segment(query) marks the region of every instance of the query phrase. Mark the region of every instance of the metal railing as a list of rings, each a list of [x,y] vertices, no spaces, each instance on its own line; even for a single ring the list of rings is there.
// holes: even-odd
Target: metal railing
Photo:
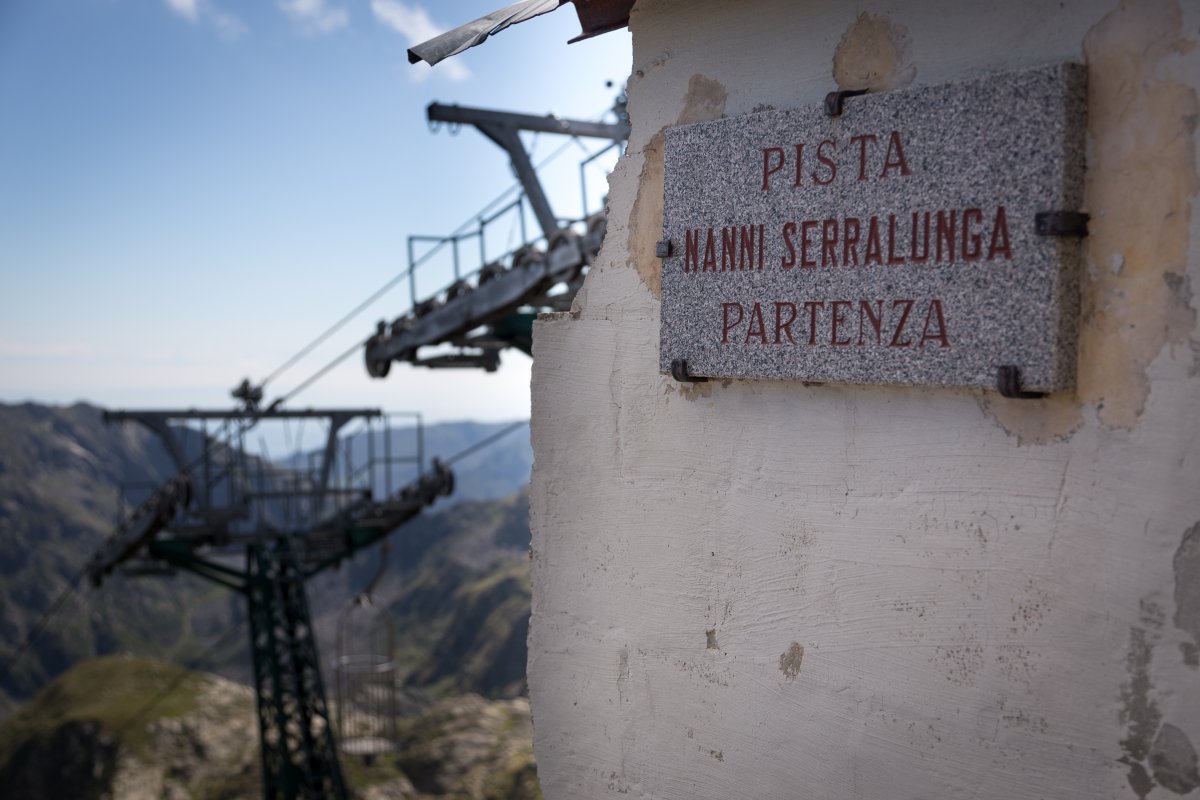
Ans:
[[[407,243],[409,295],[410,311],[415,311],[422,302],[445,296],[456,285],[461,285],[465,281],[476,280],[487,266],[494,264],[511,266],[515,254],[540,245],[546,250],[549,243],[545,233],[530,236],[530,226],[538,227],[536,221],[530,218],[532,212],[526,193],[520,190],[514,199],[498,207],[497,203],[517,187],[513,187],[500,196],[451,235],[408,235]],[[612,141],[579,161],[578,168],[582,216],[578,217],[558,217],[560,230],[572,230],[581,234],[586,232],[588,222],[594,214],[603,210],[602,206],[592,212],[587,183],[588,170],[597,168],[596,162],[605,155],[620,152],[623,142]],[[489,233],[497,224],[505,221],[519,233],[519,244],[493,250],[489,245]],[[440,262],[441,271],[449,275],[436,283],[436,290],[423,292],[419,287],[418,277],[437,270],[439,263],[433,260],[440,255],[449,257],[449,265]],[[464,269],[466,252],[478,250],[478,267]]]
[[[190,472],[194,498],[172,527],[186,532],[219,526],[232,542],[249,529],[271,529],[283,532],[302,530],[368,502],[384,500],[409,482],[425,475],[427,462],[423,418],[419,412],[390,412],[377,419],[368,419],[351,431],[339,433],[331,450],[332,462],[324,465],[325,450],[322,446],[273,460],[262,443],[263,453],[249,453],[240,439],[207,449],[200,463]],[[131,507],[142,504],[161,484],[156,481],[132,481],[119,484],[117,511],[121,520]],[[322,472],[330,476],[322,489]]]

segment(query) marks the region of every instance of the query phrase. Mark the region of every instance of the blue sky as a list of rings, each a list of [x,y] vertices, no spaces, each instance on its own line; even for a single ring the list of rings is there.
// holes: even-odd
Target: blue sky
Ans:
[[[568,46],[579,25],[571,6],[522,24],[433,69],[406,63],[407,44],[495,9],[503,0],[416,3],[392,0],[4,0],[0,13],[0,401],[95,402],[113,407],[229,405],[228,390],[245,376],[259,379],[404,267],[407,235],[448,233],[512,183],[507,158],[474,130],[429,132],[423,110],[431,100],[595,119],[607,106],[630,69],[629,35],[625,30]],[[510,419],[528,414],[529,359],[514,351],[496,374],[419,370],[398,364],[383,382],[368,378],[357,355],[297,399],[296,405],[347,405],[423,411],[428,419]],[[268,389],[268,397],[287,390],[407,305],[406,289],[398,289]],[[559,213],[578,214],[577,149],[560,158],[549,180]],[[532,143],[538,161],[562,143],[545,135]]]

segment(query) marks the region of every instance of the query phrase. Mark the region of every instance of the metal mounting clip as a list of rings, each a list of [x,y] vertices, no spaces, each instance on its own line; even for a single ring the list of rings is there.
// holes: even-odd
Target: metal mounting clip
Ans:
[[[1035,234],[1045,236],[1069,236],[1082,237],[1088,235],[1088,227],[1089,215],[1083,212],[1061,211],[1044,211],[1035,214]]]
[[[658,258],[667,258],[671,256],[673,249],[671,240],[667,239],[656,241],[655,250],[655,256]]]
[[[694,383],[705,382],[709,380],[707,377],[693,376],[688,373],[687,359],[676,359],[671,362],[671,373],[673,378],[680,382],[689,382]]]
[[[1028,391],[1020,389],[1020,372],[1018,367],[1010,365],[998,367],[997,374],[997,388],[1002,397],[1017,399],[1037,399],[1045,397],[1047,392]]]
[[[843,111],[844,100],[847,98],[866,94],[868,90],[862,89],[860,90],[843,90],[831,92],[826,95],[824,102],[824,110],[828,117],[836,117],[841,115]]]

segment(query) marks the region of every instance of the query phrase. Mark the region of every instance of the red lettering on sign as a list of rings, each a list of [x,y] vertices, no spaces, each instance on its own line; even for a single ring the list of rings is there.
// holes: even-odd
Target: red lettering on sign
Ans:
[[[831,315],[831,336],[830,343],[834,346],[843,346],[851,344],[849,337],[843,340],[838,338],[838,331],[839,327],[845,320],[844,311],[852,306],[854,302],[847,300],[836,300],[832,302]]]
[[[930,212],[926,211],[922,215],[915,211],[912,216],[912,244],[910,256],[910,261],[914,263],[923,263],[928,261],[930,245]],[[921,235],[922,247],[918,256],[918,230],[924,231]],[[919,228],[918,224],[919,216],[923,223],[923,228]]]
[[[902,176],[909,176],[911,173],[906,161],[898,132],[894,131],[890,134],[884,165],[880,177],[886,179],[889,169],[899,169]]]
[[[732,329],[741,323],[744,315],[744,308],[740,303],[732,302],[724,302],[722,305],[723,321],[722,344],[728,344],[728,335]],[[731,320],[730,313],[733,309],[737,309],[737,318]]]
[[[792,324],[796,321],[797,312],[797,308],[795,304],[790,302],[775,302],[775,327],[774,344],[781,344],[781,333],[785,333],[790,344],[795,344],[791,329]],[[788,309],[789,315],[785,321],[782,314],[784,308]]]
[[[752,225],[740,227],[740,233],[741,237],[738,260],[738,267],[739,271],[754,270],[755,246],[755,227]]]
[[[785,160],[784,151],[778,147],[763,148],[763,171],[762,190],[766,191],[769,186],[769,179],[772,174],[782,169]],[[773,166],[771,166],[771,155],[774,154],[778,157],[778,162]]]
[[[784,223],[783,230],[783,234],[784,244],[788,253],[781,258],[781,269],[790,269],[796,266],[796,257],[795,248],[791,237],[797,232],[798,226],[793,222]]]
[[[996,211],[991,240],[988,255],[988,261],[993,260],[997,254],[1002,254],[1006,260],[1012,260],[1005,208],[1001,205]]]
[[[859,142],[860,148],[860,156],[859,171],[857,181],[863,181],[867,180],[866,168],[867,156],[867,142],[870,141],[873,145],[877,140],[877,136],[872,134],[863,134],[865,135],[852,136],[850,139],[851,143]]]
[[[939,341],[941,347],[951,347],[946,332],[946,324],[940,299],[932,299],[926,314],[924,327],[918,347],[923,348],[926,341],[931,340]],[[937,333],[930,333],[931,322],[936,315]]]
[[[685,233],[685,258],[683,272],[694,272],[699,270],[699,260],[698,256],[699,238],[699,230],[689,229]]]
[[[903,218],[895,214],[873,216],[862,219],[853,217],[787,222],[782,227],[784,253],[779,265],[785,270],[799,264],[805,268],[820,267],[922,264],[951,264],[957,260],[971,262],[985,260],[1012,259],[1011,242],[1005,209],[997,206],[990,230],[984,210],[976,208],[915,211]],[[752,269],[764,269],[765,226],[760,224],[755,231],[743,227],[739,246],[745,249],[744,259]],[[758,246],[758,265],[754,267],[751,257],[755,238]],[[904,231],[903,224],[910,221],[908,231]],[[985,252],[983,245],[986,240],[990,244]]]
[[[817,317],[817,312],[818,308],[823,308],[826,304],[822,301],[808,301],[803,303],[804,308],[810,311],[810,324],[809,328],[810,334],[808,343],[811,345],[816,345]]]
[[[981,224],[983,219],[982,211],[977,208],[968,208],[963,211],[962,220],[962,227],[961,256],[965,261],[978,261],[982,256],[982,250],[981,235],[972,232],[972,224]]]
[[[849,137],[850,150],[857,149],[857,182],[887,178],[892,175],[909,176],[912,172],[909,166],[901,134],[896,130],[886,135],[886,146],[882,163],[878,159],[880,140],[884,135],[868,134],[857,134]],[[840,166],[836,155],[841,142],[836,138],[828,138],[816,145],[817,169],[808,172],[808,176],[818,187],[832,184],[837,177]],[[770,189],[772,177],[785,168],[788,154],[783,147],[764,147],[762,151],[762,177],[761,188],[764,192]],[[808,143],[793,143],[795,173],[792,186],[798,188],[805,184],[805,150]]]
[[[879,227],[877,218],[873,216],[870,219],[864,261],[864,265],[869,265],[873,263],[877,265],[882,265],[882,254]]]
[[[843,266],[859,266],[857,246],[860,238],[860,222],[857,218],[847,217],[844,222],[843,241]]]
[[[723,227],[721,235],[721,271],[723,272],[735,270],[736,265],[736,242],[737,228]]]
[[[767,344],[767,339],[764,321],[760,304],[756,302],[753,305],[744,343],[749,344],[751,338],[760,338],[762,344]]]
[[[928,301],[907,299],[884,300],[778,301],[771,303],[757,302],[747,305],[737,302],[721,302],[722,327],[721,344],[730,344],[734,336],[741,336],[738,345],[797,345],[798,339],[795,329],[801,307],[807,312],[808,334],[806,344],[810,346],[846,347],[883,346],[898,348],[952,347],[943,300],[934,297]],[[909,321],[919,319],[921,310],[925,311],[918,341],[913,342],[914,330],[908,327]],[[857,306],[857,342],[851,330],[855,306]],[[768,326],[767,313],[773,313],[772,323]],[[743,323],[747,329],[739,334]],[[827,309],[828,317],[820,316]]]
[[[863,323],[865,315],[870,325],[874,330],[876,338],[876,345],[881,344],[882,332],[883,304],[883,300],[874,301],[877,303],[877,309],[873,312],[869,301],[865,300],[860,300],[859,315],[859,331],[858,346],[864,345],[864,328]]]
[[[825,219],[822,224],[821,267],[830,266],[837,267],[837,256],[836,247],[838,240],[838,231],[837,220],[833,219]]]
[[[906,300],[900,299],[893,302],[893,310],[898,306],[902,306],[901,316],[895,328],[889,347],[910,347],[912,344],[911,340],[901,340],[901,336],[914,302],[913,300]]]
[[[801,268],[810,268],[818,266],[815,259],[810,259],[808,255],[809,239],[809,230],[818,227],[818,222],[809,220],[805,221],[801,224]]]
[[[936,261],[943,262],[943,245],[945,245],[947,256],[946,261],[954,261],[955,257],[956,228],[957,224],[957,211],[950,210],[948,219],[940,209],[936,216]]]
[[[828,147],[836,151],[836,140],[828,139],[823,141],[818,145],[817,152],[817,159],[828,168],[829,174],[827,178],[823,179],[819,177],[816,171],[811,174],[814,182],[819,185],[827,185],[835,179],[837,174],[837,163],[825,155],[825,149]]]
[[[709,227],[707,234],[703,267],[703,271],[717,272],[716,259],[716,249],[713,229]]]

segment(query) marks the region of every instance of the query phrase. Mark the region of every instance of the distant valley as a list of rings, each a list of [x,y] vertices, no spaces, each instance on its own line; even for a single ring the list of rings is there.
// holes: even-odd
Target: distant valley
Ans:
[[[524,489],[532,459],[527,429],[517,431],[455,465],[457,492],[390,536],[384,568],[380,570],[381,547],[365,551],[336,571],[313,578],[308,587],[328,693],[333,696],[330,665],[336,651],[336,632],[348,614],[374,613],[394,627],[410,715],[429,714],[479,694],[481,703],[514,703],[523,695],[529,601],[527,498]],[[159,482],[175,471],[156,439],[134,425],[105,426],[100,409],[82,403],[65,408],[26,404],[0,407],[0,666],[112,528],[116,512],[116,485],[123,481]],[[246,684],[250,665],[245,636],[223,636],[245,616],[241,597],[184,573],[170,578],[131,578],[117,574],[98,591],[84,585],[51,620],[10,673],[0,673],[0,716],[11,716],[18,704],[76,665],[98,656],[126,654],[197,667]],[[425,429],[426,456],[449,456],[501,429],[504,425],[466,422],[431,425]],[[13,748],[17,715],[0,727],[0,744]],[[378,575],[368,611],[350,603]],[[416,437],[412,429],[392,431],[397,450]],[[36,736],[70,736],[68,731],[38,729]],[[86,680],[101,680],[106,669],[96,668]],[[367,448],[362,437],[352,447]]]

